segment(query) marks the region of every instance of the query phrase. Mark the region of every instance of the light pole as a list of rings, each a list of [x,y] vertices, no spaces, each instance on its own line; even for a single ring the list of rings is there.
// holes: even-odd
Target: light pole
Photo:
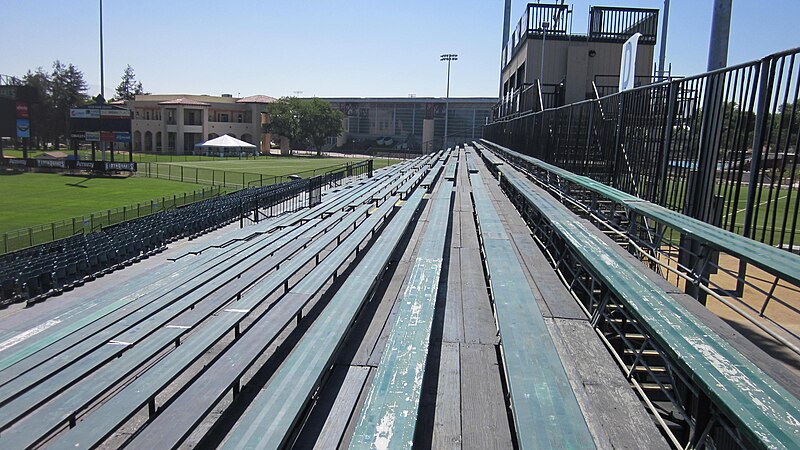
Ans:
[[[446,101],[445,124],[443,143],[446,149],[447,143],[448,130],[449,110],[449,96],[450,74],[450,69],[451,61],[457,60],[457,54],[442,54],[439,61],[447,61],[447,80]]]
[[[100,49],[100,79],[101,87],[100,98],[103,104],[105,104],[104,79],[104,62],[103,39],[103,1],[99,0],[99,13],[100,25],[99,29],[100,33],[99,39]],[[104,143],[102,139],[102,112],[101,110],[100,128],[101,128],[99,144],[101,153],[101,158],[104,162],[106,156]],[[113,149],[111,155],[113,162]]]
[[[100,22],[100,68],[101,96],[103,99],[105,94],[104,89],[104,72],[103,37],[103,2],[104,1],[100,0],[99,4]]]

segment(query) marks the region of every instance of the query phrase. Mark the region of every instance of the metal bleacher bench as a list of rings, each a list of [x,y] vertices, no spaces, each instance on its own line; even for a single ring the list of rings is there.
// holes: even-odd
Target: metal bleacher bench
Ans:
[[[214,363],[164,410],[130,443],[130,448],[152,449],[177,447],[211,409],[231,388],[238,389],[243,374],[302,310],[305,305],[321,290],[328,280],[341,270],[347,259],[369,235],[375,231],[395,207],[396,197],[392,197],[373,213],[343,242],[296,285],[262,317],[249,327],[242,337],[223,353],[219,360]]]
[[[286,360],[280,366],[268,384],[258,395],[222,444],[222,448],[234,449],[251,448],[280,448],[289,437],[301,414],[328,369],[337,350],[341,345],[351,324],[381,277],[389,260],[407,231],[423,201],[424,189],[417,189],[395,215],[356,267],[349,275],[325,308],[307,331]]]
[[[565,448],[594,448],[594,443],[560,358],[533,293],[527,283],[522,266],[494,206],[480,174],[474,173],[470,177],[479,233],[494,302],[502,352],[502,358],[509,390],[510,402],[520,449],[550,448],[553,442],[558,442]],[[471,162],[471,155],[467,155],[467,164]]]
[[[511,169],[502,169],[501,184],[521,196],[529,207],[549,224],[592,272],[625,306],[678,367],[692,378],[699,388],[728,420],[732,422],[748,441],[764,448],[800,448],[800,401],[667,294],[662,288],[643,274],[629,260],[622,258],[577,220],[554,198],[535,187],[532,182]]]
[[[421,240],[417,256],[411,269],[407,287],[399,301],[395,322],[387,338],[386,349],[382,355],[350,444],[350,449],[389,448],[406,448],[414,439],[420,399],[430,341],[440,275],[442,269],[447,234],[452,213],[451,202],[454,184],[450,179],[440,185],[432,200],[426,228]]]

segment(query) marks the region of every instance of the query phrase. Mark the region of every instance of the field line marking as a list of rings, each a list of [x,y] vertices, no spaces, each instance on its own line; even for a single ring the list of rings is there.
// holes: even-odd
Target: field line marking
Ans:
[[[758,204],[759,207],[768,203],[769,203],[770,200],[769,199],[765,201]],[[776,199],[776,202],[788,197],[788,194],[785,195]],[[736,213],[737,214],[746,211],[746,206],[745,208],[737,210]],[[730,214],[729,212],[728,217],[730,217],[731,213]]]

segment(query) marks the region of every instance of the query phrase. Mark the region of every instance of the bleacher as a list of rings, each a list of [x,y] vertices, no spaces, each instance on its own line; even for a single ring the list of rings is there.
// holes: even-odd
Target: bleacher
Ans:
[[[634,319],[622,324],[647,335],[671,362],[669,375],[696,382],[670,385],[684,396],[703,394],[695,409],[709,412],[679,444],[700,447],[712,441],[717,448],[736,448],[737,442],[719,436],[717,425],[734,427],[746,446],[788,448],[797,445],[797,393],[763,370],[698,317],[698,310],[685,307],[680,293],[657,280],[627,252],[538,187],[508,159],[503,160],[484,143],[473,143],[406,161],[324,190],[319,204],[208,233],[189,243],[186,238],[219,221],[195,215],[197,227],[169,230],[174,221],[128,224],[129,234],[141,237],[141,246],[116,243],[132,258],[149,248],[158,249],[139,272],[135,263],[103,277],[104,289],[88,283],[62,295],[61,301],[36,305],[0,319],[0,448],[291,448],[634,448],[665,449],[677,444],[658,427],[668,426],[637,394],[636,386],[669,379],[664,373],[626,373],[610,348],[617,344],[592,306],[575,299],[577,283],[605,295],[614,312],[630,311]],[[227,222],[308,189],[284,185],[281,192],[204,205]],[[583,272],[573,277],[562,266],[575,260]],[[165,236],[145,242],[147,230],[162,228]]]
[[[102,229],[86,235],[78,235],[0,256],[0,306],[19,301],[26,301],[31,304],[70,288],[152,255],[174,240],[184,238],[195,238],[232,222],[253,211],[272,207],[288,201],[307,191],[309,180],[305,179],[263,187],[245,189],[226,195],[198,202],[168,211],[147,216]],[[329,183],[339,181],[329,174],[322,182]]]

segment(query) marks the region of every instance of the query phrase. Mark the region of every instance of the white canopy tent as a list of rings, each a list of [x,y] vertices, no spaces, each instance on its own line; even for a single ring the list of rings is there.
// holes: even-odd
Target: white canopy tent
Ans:
[[[196,144],[195,148],[201,149],[205,155],[234,156],[241,156],[243,153],[248,154],[257,155],[257,146],[230,136],[226,134],[202,143]]]

